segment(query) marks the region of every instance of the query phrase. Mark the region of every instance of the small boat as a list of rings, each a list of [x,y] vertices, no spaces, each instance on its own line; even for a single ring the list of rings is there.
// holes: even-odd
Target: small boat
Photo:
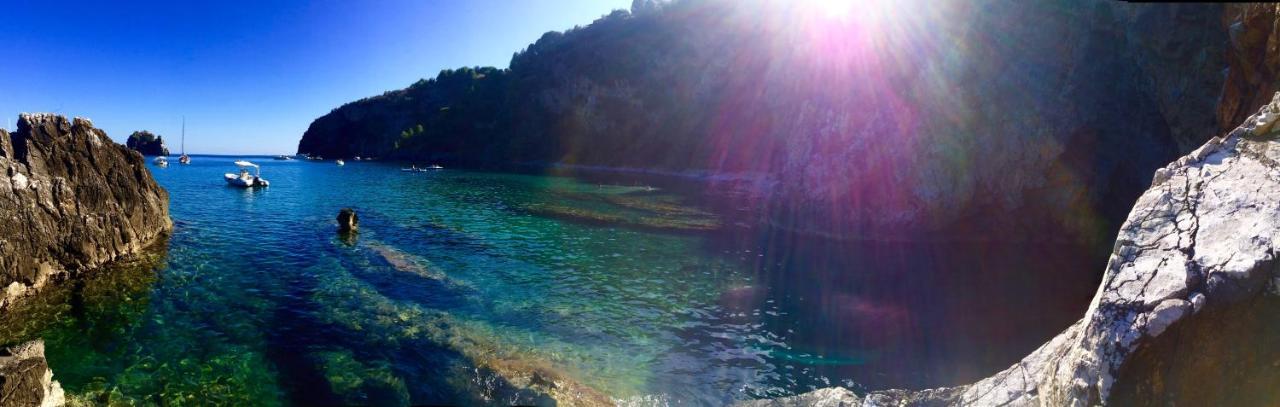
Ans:
[[[293,157],[286,155],[279,155],[273,158],[276,160],[293,160]]]
[[[341,159],[337,159],[336,162],[337,165],[341,166],[345,165],[345,162]]]
[[[183,165],[189,165],[191,160],[189,156],[185,154],[185,117],[183,117],[182,132],[181,154],[179,159],[179,163]]]
[[[233,163],[239,167],[239,174],[225,173],[224,178],[229,185],[234,186],[247,188],[254,187],[268,187],[270,182],[260,177],[260,167],[256,164],[246,161],[240,160]],[[250,167],[254,168],[254,174],[250,176],[248,169]]]
[[[360,161],[363,159],[359,156],[355,156],[353,159],[356,161]]]
[[[401,168],[402,173],[403,172],[425,172],[430,170],[427,168],[420,168],[415,166],[417,165],[413,165],[413,166],[406,168]]]
[[[164,156],[159,156],[154,159],[153,160],[153,164],[160,167],[167,167],[168,165],[168,161],[166,157]]]
[[[428,167],[429,169],[436,170],[444,169],[445,168],[439,165],[432,165]]]

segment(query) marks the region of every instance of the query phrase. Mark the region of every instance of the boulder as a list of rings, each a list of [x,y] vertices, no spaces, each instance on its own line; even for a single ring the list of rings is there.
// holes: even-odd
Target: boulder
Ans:
[[[61,406],[65,404],[65,395],[59,383],[52,380],[52,375],[44,356],[44,341],[37,340],[6,348],[0,349],[0,406],[11,407]]]
[[[350,208],[342,208],[337,217],[339,232],[344,233],[358,232],[358,217],[355,211]]]
[[[1280,96],[1278,92],[1269,103],[1226,136],[1217,138],[1156,172],[1151,187],[1139,198],[1118,235],[1101,284],[1084,317],[1012,367],[975,383],[956,387],[918,391],[895,390],[871,392],[859,401],[861,405],[1012,405],[1078,406],[1104,404],[1201,405],[1274,404],[1280,401],[1274,390],[1280,379],[1274,368],[1280,359],[1280,335],[1274,314],[1280,303],[1280,276],[1275,257],[1280,248],[1280,133],[1273,126],[1280,115]],[[848,392],[825,389],[800,396],[809,405],[850,399]],[[766,400],[747,404],[769,405],[778,401]],[[1231,366],[1220,361],[1240,362]]]

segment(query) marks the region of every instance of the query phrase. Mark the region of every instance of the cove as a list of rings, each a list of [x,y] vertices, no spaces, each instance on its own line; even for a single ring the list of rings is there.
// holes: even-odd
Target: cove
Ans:
[[[1080,248],[1028,243],[848,242],[734,227],[739,221],[690,187],[557,176],[452,170],[403,174],[393,163],[280,161],[254,157],[273,186],[258,190],[227,189],[220,177],[238,157],[196,156],[193,165],[150,169],[169,194],[175,229],[167,242],[139,260],[67,285],[16,314],[57,316],[5,322],[10,340],[44,337],[50,366],[71,395],[91,400],[175,404],[549,404],[553,401],[524,389],[509,379],[569,382],[616,403],[717,405],[753,398],[785,396],[836,385],[859,389],[954,385],[978,379],[1009,365],[1078,318],[1097,283],[1098,261]],[[362,232],[345,240],[335,233],[334,215],[345,206],[359,211]]]

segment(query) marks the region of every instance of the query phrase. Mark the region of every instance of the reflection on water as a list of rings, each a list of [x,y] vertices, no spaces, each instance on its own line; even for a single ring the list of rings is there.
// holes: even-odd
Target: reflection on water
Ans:
[[[716,404],[744,398],[787,395],[833,384],[861,388],[938,386],[976,378],[1008,365],[1071,322],[1087,301],[1095,268],[1079,250],[1059,247],[910,244],[832,243],[740,228],[742,220],[711,213],[690,196],[659,188],[557,177],[451,171],[404,173],[391,164],[352,162],[345,166],[303,161],[264,161],[262,173],[273,185],[257,191],[225,187],[221,174],[236,157],[196,157],[193,165],[152,170],[170,193],[175,229],[162,265],[100,275],[54,299],[39,313],[62,315],[54,323],[24,328],[4,339],[43,335],[56,377],[78,398],[101,402],[260,404],[377,404],[440,403],[549,404],[557,401]],[[345,238],[336,235],[334,216],[344,206],[359,211],[362,232]]]

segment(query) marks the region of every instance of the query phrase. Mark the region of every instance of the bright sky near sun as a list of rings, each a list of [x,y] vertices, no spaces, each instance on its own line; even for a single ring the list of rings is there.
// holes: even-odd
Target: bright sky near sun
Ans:
[[[182,117],[187,119],[187,151],[193,153],[239,154],[293,154],[303,131],[315,118],[344,103],[404,87],[421,78],[435,76],[441,69],[468,66],[507,66],[512,54],[538,39],[545,31],[560,31],[591,22],[615,9],[629,9],[631,0],[478,0],[456,1],[433,0],[209,2],[71,2],[47,1],[6,2],[0,23],[0,127],[13,129],[18,112],[49,112],[90,118],[120,143],[133,131],[145,129],[161,134],[176,155]]]

